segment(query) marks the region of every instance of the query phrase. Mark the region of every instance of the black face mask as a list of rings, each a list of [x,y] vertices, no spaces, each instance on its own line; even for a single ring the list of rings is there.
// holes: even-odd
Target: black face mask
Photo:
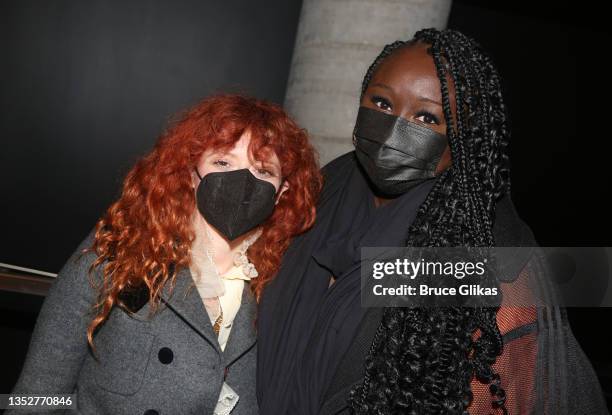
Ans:
[[[358,114],[354,135],[357,158],[378,192],[384,195],[393,196],[401,194],[418,184],[428,179],[435,177],[435,169],[447,145],[447,140],[446,136],[400,117],[387,114],[370,108],[360,107]]]
[[[247,169],[233,170],[235,171],[209,173],[202,178],[196,168],[197,175],[201,179],[196,192],[196,200],[198,209],[207,222],[214,227],[229,240],[233,240],[251,230],[266,220],[274,211],[276,189],[271,183],[257,178]]]

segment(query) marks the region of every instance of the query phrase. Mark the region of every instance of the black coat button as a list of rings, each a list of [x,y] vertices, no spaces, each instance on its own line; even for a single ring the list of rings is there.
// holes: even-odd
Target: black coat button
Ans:
[[[155,410],[151,409],[150,409],[146,411],[145,410],[144,415],[159,415],[159,412]]]
[[[170,364],[173,360],[173,353],[171,349],[166,347],[164,347],[160,349],[158,353],[158,357],[161,363],[164,364]]]

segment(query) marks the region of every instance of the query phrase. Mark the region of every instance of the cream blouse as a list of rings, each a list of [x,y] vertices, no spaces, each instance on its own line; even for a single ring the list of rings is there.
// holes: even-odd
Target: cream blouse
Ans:
[[[218,339],[220,349],[224,351],[236,316],[241,305],[243,292],[245,285],[252,277],[256,277],[257,273],[253,266],[246,257],[246,251],[258,235],[244,242],[237,254],[232,267],[225,274],[220,274],[217,278],[214,266],[206,256],[199,255],[194,257],[190,268],[196,286],[204,304],[213,328],[221,315],[221,322],[219,326]],[[213,415],[229,415],[238,402],[239,396],[228,384],[224,382]],[[215,297],[211,297],[211,293],[222,293]],[[203,243],[199,240],[196,245]],[[217,287],[220,283],[221,287]]]
[[[218,305],[220,305],[222,312],[222,322],[219,328],[218,340],[221,350],[225,349],[235,317],[241,305],[242,295],[246,280],[249,280],[240,269],[234,265],[227,273],[220,275],[226,292],[218,298]],[[229,415],[239,400],[239,395],[224,381],[213,415]],[[220,314],[219,307],[213,308],[206,307],[212,325],[214,325]],[[205,305],[212,300],[210,299],[202,298]]]
[[[243,290],[245,285],[245,281],[249,280],[238,266],[233,266],[227,273],[220,275],[224,286],[225,293],[218,297],[218,306],[213,308],[206,307],[212,325],[214,325],[222,310],[222,320],[218,336],[218,340],[221,350],[224,350],[233,324],[234,319],[241,305]],[[206,305],[209,299],[202,298]]]

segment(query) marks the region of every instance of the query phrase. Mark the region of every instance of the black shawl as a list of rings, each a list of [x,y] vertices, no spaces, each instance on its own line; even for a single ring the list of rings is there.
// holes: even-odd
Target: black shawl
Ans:
[[[433,184],[433,180],[426,181],[390,203],[379,208],[374,208],[373,193],[352,152],[333,161],[324,168],[325,183],[318,206],[316,223],[312,230],[294,240],[285,255],[278,275],[264,291],[258,315],[258,356],[257,389],[260,412],[265,415],[337,413],[346,409],[348,393],[352,386],[361,381],[364,373],[364,360],[383,310],[362,308],[360,298],[360,246],[404,246],[410,226]],[[566,413],[571,406],[566,393],[578,392],[592,400],[593,413],[605,413],[605,408],[599,387],[592,369],[574,338],[561,310],[555,309],[538,314],[539,321],[508,333],[504,339],[507,344],[521,337],[538,334],[538,393],[547,395],[547,406],[539,409],[553,413]],[[498,246],[535,246],[535,241],[529,229],[518,217],[507,195],[497,205],[494,232]],[[570,366],[577,373],[580,381],[568,382],[569,376],[560,377]],[[330,275],[336,277],[335,283],[329,288]],[[554,343],[563,338],[562,349]],[[537,406],[542,406],[545,398],[539,398]]]
[[[267,414],[312,414],[319,410],[322,400],[343,355],[348,349],[366,310],[361,307],[360,290],[360,246],[396,246],[404,243],[410,225],[435,180],[423,182],[392,202],[378,208],[374,204],[374,196],[352,152],[329,164],[324,170],[325,185],[318,207],[316,224],[312,230],[295,240],[285,255],[281,268],[275,279],[266,289],[261,304],[258,319],[259,343],[259,359],[258,384],[264,386],[259,388],[261,412]],[[332,275],[336,278],[335,283],[329,288],[329,280]]]

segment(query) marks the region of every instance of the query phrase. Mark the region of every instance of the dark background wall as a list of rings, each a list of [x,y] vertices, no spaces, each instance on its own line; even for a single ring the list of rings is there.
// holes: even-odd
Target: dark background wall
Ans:
[[[281,0],[245,1],[58,1],[0,1],[0,178],[1,216],[0,261],[57,272],[71,252],[118,193],[121,179],[138,156],[150,149],[169,115],[216,91],[241,91],[282,103],[301,2]],[[521,216],[530,224],[542,246],[612,245],[612,222],[607,201],[611,177],[609,157],[612,146],[607,126],[610,88],[604,59],[611,43],[604,15],[595,1],[581,2],[570,8],[569,2],[454,0],[449,25],[477,38],[496,60],[504,80],[506,98],[512,117],[513,197]],[[0,293],[0,392],[9,392],[17,377],[41,299]],[[612,367],[601,333],[612,316],[609,309],[570,309],[570,317],[577,336],[609,392]]]
[[[221,2],[194,0],[168,1],[40,1],[17,0],[0,2],[0,49],[2,53],[0,68],[0,136],[3,142],[0,158],[0,194],[4,199],[0,224],[4,237],[0,243],[0,261],[56,272],[113,199],[118,195],[121,179],[137,158],[151,148],[169,116],[215,91],[241,91],[279,102],[283,100],[301,2],[281,0],[259,2],[230,0]]]
[[[612,42],[607,17],[597,2],[588,0],[577,3],[551,0],[519,1],[454,0],[448,26],[475,37],[492,56],[504,80],[504,94],[512,119],[512,140],[510,145],[512,168],[512,195],[520,215],[530,225],[539,243],[544,246],[612,246],[612,216],[610,205],[612,137],[607,128],[612,88],[603,62]],[[608,398],[608,405],[612,408],[612,364],[607,337],[612,319],[612,308],[569,308],[568,313],[574,333],[595,367]]]
[[[118,1],[105,0],[63,1],[4,0],[0,4],[0,257],[0,261],[56,273],[109,204],[119,195],[121,180],[138,157],[150,150],[170,115],[214,92],[243,92],[281,103],[284,95],[302,0],[277,0],[255,1],[242,0]],[[20,370],[42,298],[0,292],[0,393],[8,393],[12,388]]]

